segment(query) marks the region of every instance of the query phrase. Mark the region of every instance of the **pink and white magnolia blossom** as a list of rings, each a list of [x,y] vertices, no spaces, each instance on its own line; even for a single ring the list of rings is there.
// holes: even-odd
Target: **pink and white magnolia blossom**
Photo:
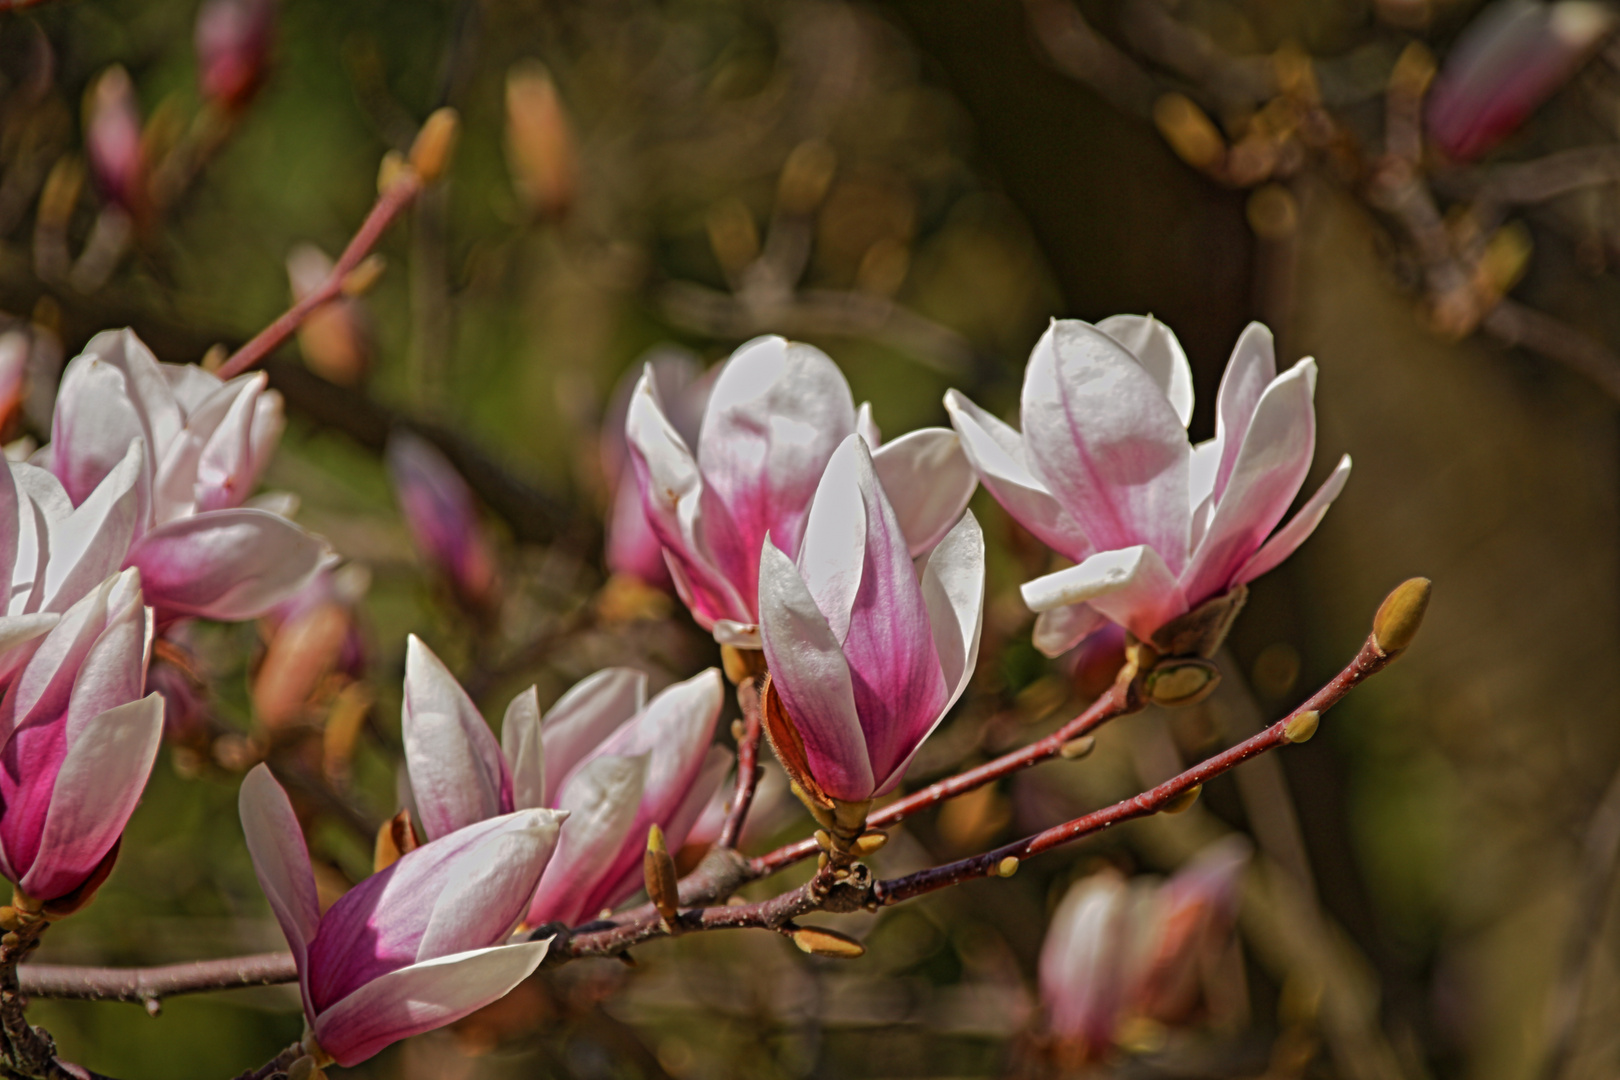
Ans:
[[[142,604],[140,574],[131,568],[105,579],[69,608],[42,638],[11,646],[9,658],[17,660],[0,702],[0,872],[26,894],[43,901],[58,901],[98,884],[109,868],[117,843],[147,781],[164,730],[162,699],[157,693],[141,697],[152,636],[151,612]]]
[[[1167,881],[1148,878],[1129,881],[1112,869],[1093,874],[1072,886],[1054,914],[1039,959],[1039,984],[1049,1029],[1063,1058],[1071,1065],[1103,1058],[1113,1051],[1127,1022],[1141,1017],[1163,1024],[1181,1024],[1194,1018],[1201,995],[1201,972],[1207,968],[1212,954],[1227,946],[1237,913],[1238,886],[1249,857],[1248,842],[1234,838],[1209,846]]]
[[[611,489],[612,501],[606,530],[605,561],[610,571],[630,575],[649,585],[666,589],[673,586],[661,543],[648,519],[626,441],[626,423],[631,400],[643,374],[651,372],[655,393],[675,431],[687,445],[695,443],[712,384],[694,355],[677,347],[656,348],[622,378],[615,389],[605,414],[600,435],[600,451],[603,473]]]
[[[442,452],[426,440],[405,430],[391,434],[385,455],[394,490],[412,540],[422,558],[445,579],[460,602],[475,609],[484,609],[496,601],[496,565],[493,549],[479,517],[471,489]]]
[[[1309,471],[1315,447],[1315,362],[1307,358],[1277,375],[1270,331],[1251,322],[1234,349],[1219,390],[1215,437],[1193,447],[1184,430],[1193,410],[1193,383],[1186,356],[1170,329],[1150,317],[1114,316],[1093,326],[1077,320],[1054,320],[1031,353],[1022,393],[1022,435],[953,390],[945,404],[982,483],[1014,518],[1075,565],[1024,584],[1024,601],[1038,614],[1034,644],[1048,656],[1060,655],[1111,619],[1146,641],[1168,621],[1275,568],[1310,535],[1349,478],[1348,454],[1287,525],[1276,530]]]
[[[797,556],[811,499],[832,452],[850,435],[859,431],[874,449],[873,460],[904,535],[905,549],[914,557],[931,549],[958,520],[977,482],[950,429],[925,427],[882,446],[869,406],[855,407],[848,384],[835,364],[817,348],[778,337],[760,337],[740,347],[719,370],[697,435],[695,453],[661,399],[654,375],[644,375],[631,401],[626,431],[648,519],[661,542],[677,590],[697,621],[724,645],[760,649],[758,592],[760,548],[767,533],[790,558]]]
[[[61,543],[52,528],[51,565],[67,554],[106,567],[99,575],[79,574],[81,584],[122,566],[139,567],[146,599],[163,621],[188,615],[232,622],[256,617],[296,592],[331,557],[326,543],[275,513],[243,506],[274,450],[284,425],[280,395],[265,389],[265,376],[258,372],[226,382],[194,365],[160,363],[128,329],[99,333],[67,367],[57,399],[51,441],[35,457],[60,482],[55,491],[41,491],[37,476],[27,486],[42,515],[63,524],[84,518]]]
[[[289,799],[263,763],[245,776],[239,797],[240,817],[257,877],[289,944],[297,967],[305,1016],[315,1047],[306,1038],[305,1049],[347,1066],[358,1064],[398,1040],[449,1024],[503,996],[539,967],[550,941],[506,944],[555,848],[563,813],[530,809],[492,817],[421,846],[349,890],[322,915],[305,840]]]
[[[409,638],[402,722],[407,768],[417,809],[428,838],[437,838],[497,814],[534,807],[553,807],[571,814],[556,853],[534,893],[525,922],[534,927],[556,920],[573,925],[625,900],[643,885],[642,861],[649,827],[657,824],[677,850],[730,768],[731,751],[711,744],[724,694],[719,672],[712,668],[647,700],[645,674],[628,668],[605,668],[574,685],[542,719],[534,686],[517,696],[507,707],[498,744],[475,705],[441,661],[414,635]]]
[[[984,590],[984,540],[977,520],[967,512],[921,562],[920,575],[863,436],[850,434],[832,455],[811,502],[796,562],[768,537],[760,557],[760,629],[771,678],[765,706],[766,730],[784,768],[817,805],[830,809],[834,802],[858,804],[894,789],[916,751],[964,690],[978,657]]]

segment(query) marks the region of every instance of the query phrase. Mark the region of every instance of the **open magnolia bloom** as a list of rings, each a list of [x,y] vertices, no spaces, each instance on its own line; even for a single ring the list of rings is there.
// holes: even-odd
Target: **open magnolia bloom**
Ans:
[[[46,903],[46,912],[66,913],[86,902],[110,870],[120,837],[147,781],[164,730],[162,700],[157,693],[141,698],[152,633],[150,612],[142,603],[139,572],[128,569],[105,580],[72,606],[43,638],[14,647],[14,668],[0,702],[0,872],[27,895]]]
[[[895,788],[916,751],[962,693],[975,666],[981,630],[984,584],[984,542],[977,520],[968,512],[921,562],[920,577],[863,437],[851,434],[832,455],[811,504],[796,562],[768,539],[760,559],[761,635],[771,674],[764,700],[765,729],[777,756],[809,804],[839,841],[859,832],[868,801]]]
[[[99,565],[139,567],[147,600],[161,618],[195,616],[232,621],[256,617],[296,591],[330,557],[326,544],[279,515],[243,506],[277,443],[284,425],[280,395],[265,390],[265,376],[259,372],[226,382],[194,365],[159,363],[131,330],[99,333],[67,367],[57,399],[51,441],[35,457],[60,483],[52,490],[32,477],[21,478],[52,533],[51,563],[57,562],[59,549]],[[57,538],[58,524],[74,535],[64,543]]]
[[[534,686],[515,697],[506,710],[499,745],[470,698],[440,660],[414,635],[409,638],[402,722],[407,768],[416,805],[427,836],[432,840],[494,815],[534,807],[552,807],[572,814],[557,850],[528,907],[526,924],[577,923],[634,895],[643,883],[642,862],[650,826],[658,825],[678,849],[730,768],[731,751],[711,744],[724,694],[719,672],[712,668],[646,701],[646,675],[628,668],[605,668],[573,686],[542,719]]]
[[[1039,960],[1040,992],[1058,1056],[1071,1066],[1105,1057],[1119,1046],[1134,1020],[1174,1026],[1197,1019],[1205,977],[1229,944],[1237,912],[1238,888],[1250,854],[1247,842],[1234,837],[1208,847],[1168,880],[1139,879],[1131,883],[1112,869],[1096,873],[1073,885],[1054,914]]]
[[[545,956],[550,940],[502,945],[517,924],[554,849],[563,814],[546,810],[529,810],[497,816],[439,838],[409,852],[340,897],[324,915],[320,913],[314,876],[299,822],[285,793],[262,763],[245,776],[239,796],[240,816],[256,875],[291,948],[298,971],[304,1011],[315,1046],[304,1045],[319,1060],[354,1066],[401,1039],[448,1024],[501,997],[534,971]]]
[[[1315,362],[1307,358],[1277,375],[1271,333],[1252,322],[1237,342],[1219,389],[1215,438],[1192,447],[1184,430],[1194,407],[1189,362],[1171,331],[1150,317],[1115,316],[1093,326],[1077,320],[1055,320],[1033,348],[1022,391],[1022,435],[952,390],[945,401],[965,450],[986,488],[1023,526],[1076,565],[1024,584],[1023,599],[1038,614],[1034,642],[1048,656],[1060,655],[1111,619],[1145,641],[1179,617],[1273,569],[1309,536],[1349,478],[1348,454],[1287,525],[1273,533],[1305,480],[1315,449]],[[1205,636],[1200,652],[1218,645],[1219,633]]]
[[[873,462],[903,533],[903,549],[914,557],[930,550],[959,518],[976,483],[954,433],[944,428],[924,428],[882,446],[867,405],[857,411],[847,382],[835,364],[817,348],[778,337],[760,337],[740,347],[720,369],[704,412],[694,454],[661,399],[654,375],[645,374],[632,397],[625,430],[649,522],[660,539],[675,587],[699,624],[712,631],[718,642],[740,648],[760,649],[758,593],[760,551],[766,534],[790,559],[798,555],[811,497],[835,448],[858,430],[874,449]]]

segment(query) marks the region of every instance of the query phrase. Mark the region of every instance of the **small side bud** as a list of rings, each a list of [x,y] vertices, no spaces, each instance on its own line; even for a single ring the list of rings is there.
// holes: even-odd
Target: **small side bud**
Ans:
[[[443,107],[431,114],[424,123],[411,147],[409,162],[425,183],[431,183],[442,175],[449,163],[459,137],[459,115],[454,108]]]
[[[402,809],[379,828],[374,849],[374,872],[379,872],[397,861],[405,854],[420,846],[408,809]]]
[[[762,650],[754,649],[740,649],[730,645],[721,645],[722,668],[728,680],[736,686],[765,672],[766,668],[765,656]]]
[[[1166,707],[1183,707],[1198,703],[1208,697],[1218,685],[1220,680],[1219,670],[1212,662],[1198,658],[1185,658],[1161,662],[1148,673],[1145,684],[1147,696],[1155,704]]]
[[[1284,736],[1288,743],[1302,743],[1309,740],[1317,731],[1319,725],[1320,713],[1314,710],[1308,710],[1291,717],[1287,722],[1284,729]]]
[[[315,1080],[322,1073],[313,1057],[307,1054],[295,1060],[288,1068],[286,1074],[287,1080]]]
[[[19,913],[15,907],[7,905],[0,908],[0,930],[11,931],[18,929],[21,924]]]
[[[371,253],[344,277],[341,283],[342,292],[349,297],[363,296],[373,288],[386,268],[386,258],[378,253]]]
[[[1191,808],[1201,794],[1202,784],[1194,786],[1167,802],[1162,808],[1162,813],[1174,815],[1182,813]]]
[[[1373,624],[1374,643],[1381,653],[1392,658],[1408,647],[1421,625],[1430,598],[1432,585],[1430,579],[1415,576],[1396,587],[1385,599],[1376,613]]]
[[[832,930],[818,927],[800,927],[792,932],[791,936],[796,946],[802,951],[808,954],[846,959],[858,958],[864,954],[866,948],[860,942],[848,936]]]
[[[389,150],[380,161],[377,184],[379,194],[385,193],[404,177],[408,169],[405,157],[396,150]]]
[[[662,918],[672,926],[678,912],[678,882],[675,864],[668,850],[662,830],[656,823],[649,828],[643,864],[645,886],[649,897]]]
[[[815,829],[813,837],[819,848],[823,851],[830,851],[832,846],[832,839],[829,833],[823,829]]]
[[[1084,735],[1066,742],[1059,748],[1059,755],[1066,760],[1076,760],[1086,757],[1094,750],[1096,743],[1095,737],[1091,735]]]
[[[1153,105],[1153,118],[1156,126],[1178,157],[1194,168],[1208,170],[1217,167],[1225,157],[1226,144],[1219,130],[1205,112],[1190,99],[1180,93],[1169,93],[1160,97]]]
[[[996,871],[997,875],[1003,878],[1010,878],[1017,872],[1020,862],[1018,858],[1014,856],[1006,856],[997,864]]]
[[[858,837],[852,847],[854,854],[861,858],[867,857],[884,847],[888,839],[888,834],[873,829]]]

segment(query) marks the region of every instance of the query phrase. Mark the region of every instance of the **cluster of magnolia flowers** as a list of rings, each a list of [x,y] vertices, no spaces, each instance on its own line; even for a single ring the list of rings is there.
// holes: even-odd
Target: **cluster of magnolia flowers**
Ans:
[[[1348,477],[1348,459],[1285,525],[1314,453],[1313,362],[1277,373],[1269,333],[1256,324],[1242,335],[1220,387],[1215,438],[1191,445],[1192,374],[1175,336],[1151,318],[1118,317],[1096,324],[1055,321],[1033,349],[1024,381],[1020,433],[953,391],[945,399],[954,428],[926,428],[887,442],[832,360],[814,348],[770,336],[746,344],[706,377],[693,366],[649,365],[628,395],[608,556],[611,566],[668,582],[721,647],[734,681],[758,680],[766,736],[799,795],[845,860],[859,853],[869,805],[899,785],[913,756],[965,690],[977,663],[985,589],[985,540],[967,504],[978,483],[1069,565],[1024,585],[1039,648],[1053,657],[1112,626],[1171,655],[1207,660],[1247,582],[1277,565],[1308,536]],[[0,871],[17,885],[21,909],[52,918],[74,910],[104,878],[150,769],[163,727],[158,695],[141,696],[153,638],[185,618],[251,619],[292,601],[331,561],[325,545],[273,511],[244,504],[281,431],[280,401],[252,374],[224,383],[194,366],[161,364],[130,333],[100,335],[66,370],[50,443],[0,485],[0,568],[12,567],[11,599],[0,629]],[[263,764],[246,775],[239,805],[253,865],[297,964],[311,1056],[351,1066],[398,1039],[451,1022],[504,995],[545,959],[547,924],[574,926],[622,904],[641,888],[649,833],[677,846],[706,840],[733,754],[713,741],[725,689],[715,668],[648,697],[646,676],[626,668],[597,671],[542,713],[534,687],[508,705],[498,738],[449,669],[415,636],[408,640],[402,723],[412,814],[379,837],[378,871],[321,912],[305,839],[287,796]],[[1042,971],[1057,1030],[1094,1047],[1110,1045],[1126,1013],[1168,1016],[1163,981],[1186,974],[1161,956],[1139,972],[1111,950],[1125,885],[1099,877],[1062,907]],[[431,447],[398,441],[390,464],[418,493],[404,508],[461,593],[493,586],[490,555],[443,525],[468,509]],[[1238,857],[1191,869],[1129,910],[1207,935],[1228,926]]]

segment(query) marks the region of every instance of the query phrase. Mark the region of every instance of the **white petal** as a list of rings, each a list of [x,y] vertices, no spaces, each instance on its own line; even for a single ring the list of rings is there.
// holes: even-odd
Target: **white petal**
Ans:
[[[48,555],[41,607],[46,610],[63,611],[121,566],[142,523],[145,498],[140,488],[145,467],[145,444],[140,439],[130,444],[123,459],[67,519],[49,530]]]
[[[423,826],[430,841],[500,814],[505,765],[498,744],[475,705],[443,663],[412,633],[407,640],[407,656],[402,709],[402,730],[407,768]]]
[[[842,442],[829,460],[813,499],[797,561],[798,574],[841,646],[848,633],[853,606],[865,562],[868,526],[865,495],[861,484],[875,482],[859,436],[851,436]],[[767,550],[776,546],[768,536],[764,546]]]
[[[1156,552],[1144,545],[1131,548],[1100,552],[1079,565],[1027,582],[1021,590],[1027,606],[1037,612],[1086,601],[1094,608],[1146,640],[1165,622],[1188,609],[1177,582]]]
[[[1152,316],[1118,315],[1101,320],[1095,325],[1125,346],[1149,373],[1171,404],[1184,427],[1190,422],[1194,407],[1194,389],[1190,365],[1180,343],[1171,330]]]
[[[1216,501],[1221,498],[1255,409],[1266,389],[1276,377],[1273,336],[1267,327],[1257,322],[1251,322],[1239,337],[1224,373],[1217,397],[1216,440],[1221,449],[1214,494]]]
[[[536,686],[532,686],[512,699],[504,715],[501,732],[501,747],[511,774],[514,809],[519,810],[545,806],[544,748],[541,733],[541,714]]]
[[[1234,584],[1246,583],[1268,572],[1283,561],[1310,536],[1347,482],[1351,469],[1350,455],[1344,455],[1328,478],[1291,520],[1269,538],[1266,542],[1235,575]]]
[[[945,711],[959,698],[975,668],[982,626],[985,584],[985,546],[982,531],[973,514],[969,511],[931,553],[922,574],[921,585],[942,672],[951,695]]]
[[[1081,603],[1048,609],[1037,616],[1031,642],[1044,655],[1054,658],[1067,652],[1109,621],[1088,604]]]
[[[554,803],[570,775],[612,734],[641,711],[645,701],[647,676],[632,668],[616,667],[601,670],[576,683],[556,702],[545,716],[541,731],[544,762],[544,790],[547,801]]]
[[[314,877],[301,827],[285,793],[266,766],[260,763],[243,778],[239,793],[239,811],[248,849],[258,880],[291,948],[303,982],[307,981],[305,970],[308,947],[319,929],[320,910]],[[303,992],[307,1019],[312,1014],[306,985]]]
[[[874,468],[893,507],[913,557],[929,551],[959,520],[977,484],[977,477],[954,431],[942,428],[926,428],[908,433],[873,453]]]
[[[597,914],[588,908],[588,894],[612,868],[627,845],[645,842],[629,834],[637,818],[647,770],[646,756],[623,757],[602,755],[587,763],[568,780],[558,798],[559,807],[570,812],[570,819],[564,828],[557,849],[541,881],[527,920],[532,926],[559,919],[572,924]]]

